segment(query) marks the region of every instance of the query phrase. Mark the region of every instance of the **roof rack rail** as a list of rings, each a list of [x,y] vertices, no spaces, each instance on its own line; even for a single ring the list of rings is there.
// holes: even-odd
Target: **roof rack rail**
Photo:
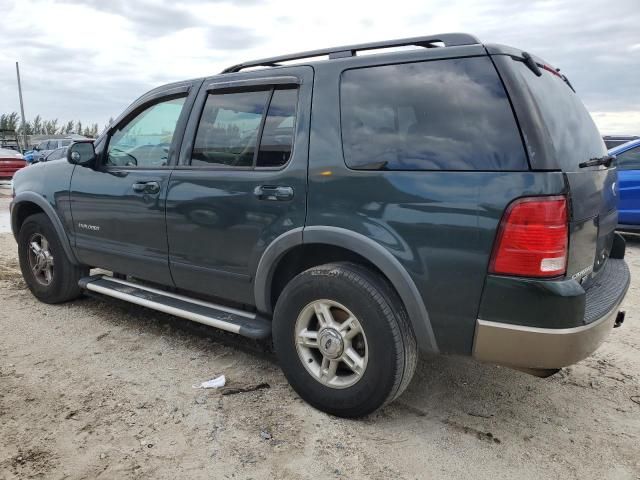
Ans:
[[[442,43],[445,47],[480,44],[480,42],[475,36],[464,33],[448,33],[436,35],[408,38],[343,46],[307,51],[251,61],[238,64],[224,69],[221,73],[231,73],[238,72],[247,68],[263,66],[268,67],[272,67],[279,66],[280,62],[290,61],[322,56],[327,56],[331,59],[355,56],[357,51],[362,51],[407,46],[413,45],[428,48],[437,47],[436,43]]]

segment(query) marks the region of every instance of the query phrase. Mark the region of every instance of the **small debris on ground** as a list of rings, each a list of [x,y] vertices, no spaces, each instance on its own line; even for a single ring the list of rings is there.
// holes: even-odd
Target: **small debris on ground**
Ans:
[[[220,388],[225,386],[226,380],[225,375],[220,375],[220,376],[210,380],[203,382],[198,385],[193,385],[192,388],[196,389],[200,388],[204,389],[215,388]]]
[[[268,383],[261,383],[255,385],[244,387],[229,387],[225,388],[221,391],[222,395],[231,395],[250,392],[258,390],[271,388]]]

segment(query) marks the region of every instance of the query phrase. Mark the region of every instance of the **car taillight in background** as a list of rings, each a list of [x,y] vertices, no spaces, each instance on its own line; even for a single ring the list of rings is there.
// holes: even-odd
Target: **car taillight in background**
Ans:
[[[503,216],[495,242],[489,269],[490,273],[530,277],[555,277],[565,274],[568,250],[568,226],[567,199],[561,195],[550,197],[530,197],[517,199],[509,205]]]

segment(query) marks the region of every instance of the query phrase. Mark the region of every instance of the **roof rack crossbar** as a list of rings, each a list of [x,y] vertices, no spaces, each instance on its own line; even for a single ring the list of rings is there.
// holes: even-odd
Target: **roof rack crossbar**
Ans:
[[[331,59],[348,57],[356,55],[356,52],[362,51],[407,46],[413,45],[428,48],[436,47],[438,43],[442,43],[445,47],[480,44],[480,42],[475,36],[464,33],[449,33],[438,35],[408,38],[344,46],[313,50],[257,60],[246,62],[229,67],[223,70],[222,73],[231,73],[238,72],[246,68],[266,66],[277,66],[281,62],[291,61],[323,56],[327,56]]]

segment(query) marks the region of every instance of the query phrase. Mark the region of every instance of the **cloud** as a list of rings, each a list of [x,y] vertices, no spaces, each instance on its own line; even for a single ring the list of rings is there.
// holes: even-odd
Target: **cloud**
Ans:
[[[567,75],[602,129],[614,134],[617,127],[630,133],[639,132],[640,90],[637,85],[640,74],[640,45],[637,34],[640,17],[637,0],[622,0],[607,3],[595,0],[407,0],[401,4],[336,0],[302,4],[296,0],[0,0],[3,22],[0,38],[0,112],[18,111],[14,61],[20,60],[27,117],[40,113],[46,117],[104,123],[111,116],[115,117],[137,96],[162,83],[214,74],[228,66],[252,59],[329,46],[456,31],[466,31],[477,35],[483,42],[508,44],[536,54],[558,67]]]
[[[172,4],[150,0],[139,0],[135,1],[125,0],[66,0],[66,3],[84,6],[102,12],[122,17],[128,21],[139,35],[146,36],[161,36],[176,31],[202,25],[203,21],[190,11]]]
[[[262,38],[250,30],[245,28],[233,26],[211,26],[206,28],[208,45],[210,48],[218,50],[243,50],[255,46]]]

